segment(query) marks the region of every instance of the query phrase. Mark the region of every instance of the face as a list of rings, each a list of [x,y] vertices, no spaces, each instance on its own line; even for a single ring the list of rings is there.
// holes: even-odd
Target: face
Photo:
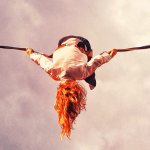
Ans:
[[[79,48],[82,53],[86,54],[86,53],[83,48]]]
[[[92,51],[87,51],[89,52],[86,52],[88,57],[92,57],[93,53]]]
[[[86,54],[88,58],[88,60],[92,60],[91,59],[93,55],[92,49],[91,51],[87,51]]]
[[[88,61],[91,60],[91,59],[93,55],[92,49],[91,51],[89,51],[85,52],[83,48],[80,48],[80,51],[86,55],[87,55],[88,59]]]

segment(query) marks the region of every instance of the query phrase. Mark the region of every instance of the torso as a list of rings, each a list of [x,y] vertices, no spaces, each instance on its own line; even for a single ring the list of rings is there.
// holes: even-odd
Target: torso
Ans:
[[[53,74],[57,74],[60,78],[68,76],[70,78],[68,74],[67,76],[67,71],[71,68],[73,68],[79,65],[87,62],[87,56],[80,51],[77,47],[73,46],[65,46],[57,50],[53,53]],[[74,76],[73,78],[75,78]]]

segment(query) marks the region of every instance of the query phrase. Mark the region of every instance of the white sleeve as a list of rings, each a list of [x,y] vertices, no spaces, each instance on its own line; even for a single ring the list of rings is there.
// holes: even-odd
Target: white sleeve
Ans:
[[[95,56],[95,57],[90,60],[87,64],[87,65],[92,67],[94,70],[99,67],[103,64],[108,62],[111,58],[111,56],[106,52],[103,53],[103,54]]]
[[[103,64],[108,62],[111,58],[111,57],[107,52],[105,53],[104,53],[100,55],[98,55],[93,58],[88,62],[81,65],[76,66],[76,69],[74,73],[76,75],[76,79],[78,80],[82,80],[88,77],[99,67]]]
[[[32,53],[31,55],[30,53],[30,58],[39,65],[42,67],[40,68],[43,68],[47,73],[51,68],[52,62],[47,58],[44,56],[40,54],[36,53]]]

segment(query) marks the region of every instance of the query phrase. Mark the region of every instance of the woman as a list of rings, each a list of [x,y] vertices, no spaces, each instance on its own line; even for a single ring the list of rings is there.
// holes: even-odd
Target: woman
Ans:
[[[92,89],[96,86],[95,83],[95,74],[93,79],[88,78],[93,75],[95,70],[103,64],[108,62],[117,52],[115,49],[112,50],[107,53],[108,52],[103,52],[102,54],[98,55],[91,59],[92,55],[92,52],[91,47],[87,39],[77,36],[68,36],[59,40],[58,47],[54,52],[52,55],[53,55],[53,62],[44,56],[33,52],[33,49],[29,48],[26,49],[27,53],[33,61],[40,65],[54,80],[60,81],[58,86],[57,89],[56,101],[55,102],[54,107],[58,114],[59,121],[60,127],[61,125],[62,130],[60,138],[62,139],[62,137],[66,135],[70,140],[70,133],[72,128],[73,130],[73,124],[75,121],[76,117],[80,114],[81,110],[85,109],[86,101],[86,92],[85,88],[81,84],[76,81],[79,80],[89,79],[85,82],[88,82],[91,90]]]

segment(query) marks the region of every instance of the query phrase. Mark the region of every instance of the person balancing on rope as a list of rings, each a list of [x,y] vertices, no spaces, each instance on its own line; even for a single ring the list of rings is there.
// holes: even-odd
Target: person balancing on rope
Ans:
[[[44,69],[54,80],[59,81],[59,86],[58,84],[57,91],[56,100],[54,106],[54,107],[58,114],[58,117],[59,123],[62,129],[60,137],[62,140],[62,137],[66,135],[70,140],[70,137],[71,129],[73,129],[73,122],[74,124],[76,118],[80,113],[81,111],[85,109],[86,101],[86,95],[87,93],[83,85],[76,80],[84,80],[88,83],[91,90],[96,86],[95,71],[95,70],[103,64],[107,63],[108,61],[116,55],[117,51],[118,50],[114,49],[108,52],[104,52],[92,58],[92,50],[90,44],[88,40],[82,37],[78,36],[66,36],[59,40],[58,47],[53,53],[52,55],[53,61],[50,61],[49,59],[42,55],[38,53],[34,52],[32,48],[27,48],[26,51],[30,58]]]

